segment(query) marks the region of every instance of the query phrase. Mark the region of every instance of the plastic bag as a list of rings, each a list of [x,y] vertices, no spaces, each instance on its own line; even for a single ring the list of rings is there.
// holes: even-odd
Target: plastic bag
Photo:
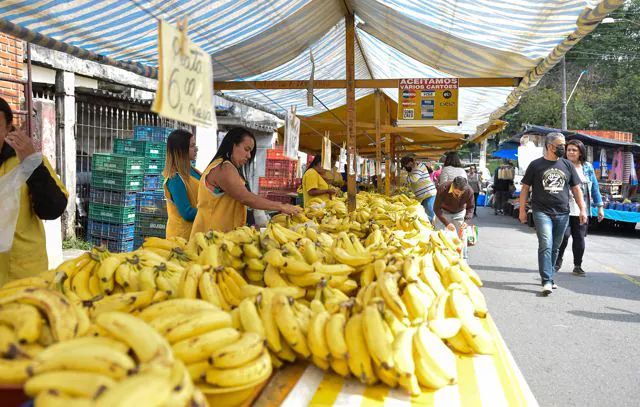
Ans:
[[[475,225],[467,225],[466,230],[463,232],[466,236],[467,242],[467,246],[470,247],[476,245],[478,242],[479,233],[478,232],[478,227]]]
[[[42,163],[42,155],[39,153],[34,153],[25,159],[17,166],[0,178],[0,195],[2,198],[2,206],[0,206],[0,253],[9,251],[12,246],[19,214],[20,206],[20,197],[21,187],[31,175],[36,168]]]

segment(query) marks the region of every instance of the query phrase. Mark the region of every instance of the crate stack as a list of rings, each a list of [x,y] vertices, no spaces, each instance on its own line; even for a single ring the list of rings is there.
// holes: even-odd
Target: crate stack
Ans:
[[[105,246],[110,252],[125,252],[133,250],[133,245],[136,211],[136,193],[142,190],[144,174],[144,158],[119,154],[93,154],[88,229],[91,243],[98,246]]]
[[[287,203],[291,203],[290,193],[295,193],[300,184],[301,179],[296,177],[297,161],[289,158],[285,156],[282,148],[267,149],[266,169],[264,177],[260,177],[259,182],[259,195],[271,200]]]
[[[134,139],[127,148],[136,149],[136,153],[144,156],[144,170],[143,191],[136,195],[136,216],[134,236],[134,248],[141,246],[145,237],[153,236],[165,238],[167,215],[166,202],[163,189],[164,180],[161,174],[164,168],[166,155],[166,139],[173,129],[169,128],[144,126],[137,126],[134,130]]]

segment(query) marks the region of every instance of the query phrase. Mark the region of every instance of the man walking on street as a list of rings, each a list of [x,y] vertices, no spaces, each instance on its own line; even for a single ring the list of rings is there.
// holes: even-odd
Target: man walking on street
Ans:
[[[564,136],[560,133],[550,133],[546,136],[544,156],[533,161],[529,164],[522,180],[522,187],[520,198],[519,220],[523,223],[527,222],[526,202],[530,189],[532,193],[531,203],[538,241],[538,266],[543,288],[542,295],[549,295],[557,286],[554,281],[554,265],[556,261],[559,248],[569,221],[569,189],[572,191],[580,211],[579,218],[580,224],[587,223],[587,217],[579,177],[572,163],[564,158],[566,145]]]
[[[433,207],[435,199],[436,191],[435,185],[431,179],[426,165],[418,165],[413,157],[406,156],[401,159],[401,166],[408,172],[407,181],[408,184],[415,196],[415,199],[421,202],[430,221],[433,222],[434,214]]]
[[[515,190],[514,185],[514,168],[508,159],[503,159],[503,165],[495,169],[494,176],[493,190],[494,194],[494,215],[504,214],[505,206],[512,194],[512,191]]]
[[[466,178],[460,176],[451,181],[439,185],[434,205],[434,210],[436,217],[436,227],[439,229],[446,229],[452,231],[457,231],[459,235],[466,229],[467,225],[472,219],[475,205],[474,198],[474,193]],[[467,241],[465,237],[461,236],[463,243],[463,258],[467,259]]]

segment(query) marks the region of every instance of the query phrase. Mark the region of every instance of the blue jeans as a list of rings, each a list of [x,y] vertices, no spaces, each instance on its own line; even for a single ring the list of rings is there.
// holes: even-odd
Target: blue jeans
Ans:
[[[539,273],[543,284],[547,282],[554,283],[554,267],[567,225],[569,220],[569,214],[561,215],[551,216],[539,211],[534,211],[533,214],[538,240],[538,263]]]
[[[430,197],[426,198],[422,201],[422,204],[428,217],[430,222],[433,222],[433,217],[434,219],[435,214],[433,209],[435,200],[435,196]]]

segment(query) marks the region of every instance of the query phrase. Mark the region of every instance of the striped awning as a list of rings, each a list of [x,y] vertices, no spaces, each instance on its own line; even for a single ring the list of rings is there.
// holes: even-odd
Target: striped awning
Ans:
[[[355,0],[193,0],[6,0],[0,3],[0,30],[48,47],[85,57],[89,54],[117,61],[123,67],[153,77],[157,63],[157,21],[161,18],[171,22],[188,15],[190,37],[212,56],[215,80],[308,80],[312,72],[311,53],[315,64],[315,79],[345,79],[344,15],[348,4],[357,17],[356,75],[357,79],[412,77],[525,77],[518,88],[463,88],[460,93],[460,126],[440,128],[448,132],[480,135],[486,127],[517,103],[523,92],[533,86],[579,40],[594,29],[607,14],[623,4],[623,0]],[[276,111],[283,111],[296,104],[299,115],[312,115],[327,110],[319,103],[307,108],[305,90],[271,90],[267,91],[228,91],[231,96],[250,99]],[[316,90],[315,94],[329,109],[345,104],[345,90]],[[357,98],[370,94],[374,90],[358,89]],[[388,96],[397,100],[396,89],[384,89]]]

